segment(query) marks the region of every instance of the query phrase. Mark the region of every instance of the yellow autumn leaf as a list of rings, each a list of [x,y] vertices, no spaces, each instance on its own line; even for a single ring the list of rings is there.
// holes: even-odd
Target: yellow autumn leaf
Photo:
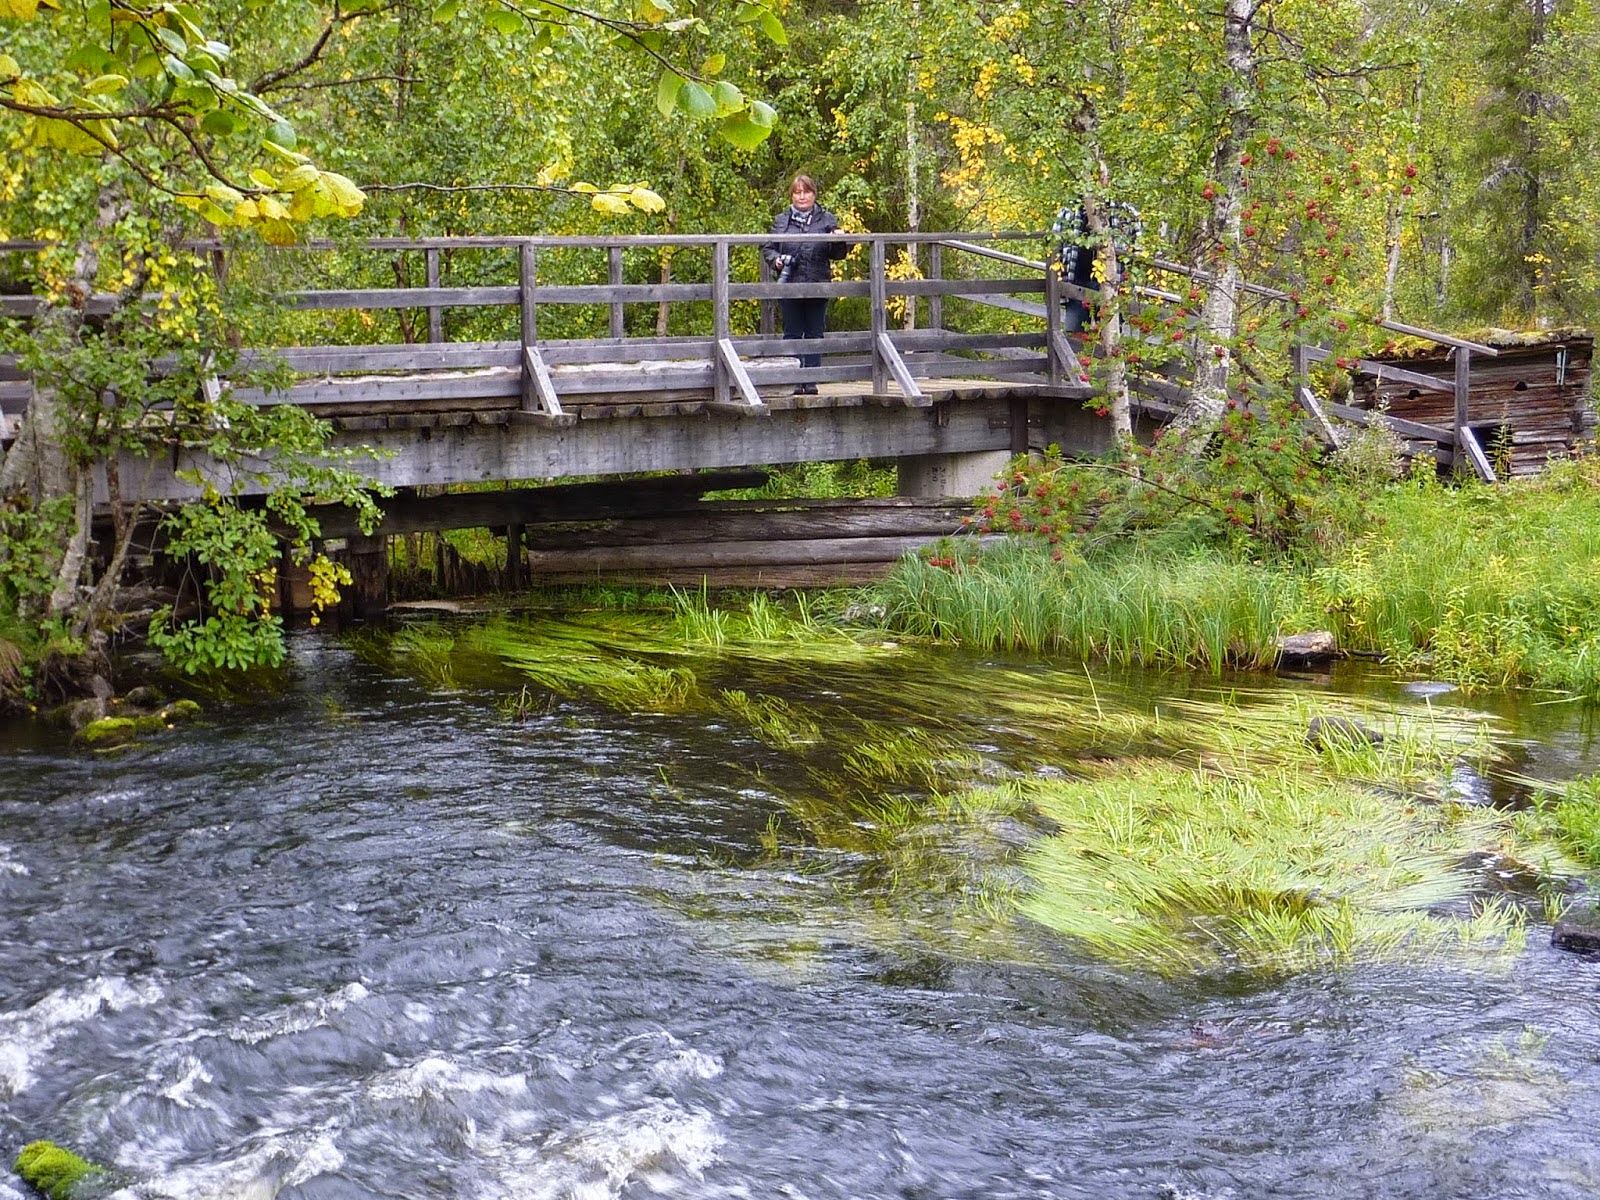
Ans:
[[[592,208],[608,215],[618,216],[627,215],[630,210],[628,202],[623,196],[608,192],[594,195],[591,200]]]
[[[648,213],[655,213],[663,211],[666,207],[664,201],[658,194],[646,187],[640,185],[633,188],[628,195],[628,200],[635,208]]]
[[[0,17],[6,17],[23,20],[32,19],[38,7],[38,0],[0,0]]]
[[[302,163],[281,178],[278,185],[281,190],[297,192],[307,189],[316,183],[320,175],[318,169],[307,163]]]
[[[219,204],[238,205],[244,201],[244,196],[237,190],[230,186],[219,184],[213,184],[206,187],[205,192],[208,197]]]
[[[346,177],[335,172],[322,172],[320,181],[328,188],[341,216],[356,216],[362,209],[366,197],[359,187]]]

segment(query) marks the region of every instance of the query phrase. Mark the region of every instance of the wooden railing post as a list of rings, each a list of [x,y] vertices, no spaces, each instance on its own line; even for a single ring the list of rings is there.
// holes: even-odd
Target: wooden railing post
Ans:
[[[608,251],[608,281],[611,287],[616,288],[623,284],[623,253],[621,247],[610,247]],[[618,301],[610,304],[610,337],[621,341],[625,335],[624,304]]]
[[[426,278],[426,286],[430,289],[437,289],[440,285],[440,252],[436,247],[425,250]],[[428,342],[433,343],[442,342],[442,308],[436,305],[429,305],[427,309],[428,317]]]
[[[939,330],[943,328],[943,295],[935,294],[928,297],[928,329]],[[943,279],[942,243],[934,242],[929,245],[929,263],[928,278],[937,281]]]
[[[1471,364],[1471,351],[1458,346],[1455,351],[1454,388],[1454,450],[1457,457],[1455,465],[1458,472],[1466,466],[1466,431],[1468,426]]]
[[[778,301],[764,299],[759,302],[759,318],[758,333],[764,338],[775,337],[777,330],[777,317]],[[764,255],[758,255],[758,276],[761,283],[774,283],[775,278]]]
[[[729,242],[719,239],[713,245],[711,280],[714,330],[714,341],[720,343],[731,338],[731,325],[729,289]],[[730,392],[729,370],[721,355],[713,353],[713,400],[720,404],[728,404]]]
[[[1048,374],[1050,387],[1060,387],[1067,380],[1068,363],[1063,360],[1061,349],[1064,338],[1061,306],[1060,273],[1057,264],[1048,261],[1045,273],[1045,296],[1047,339]]]
[[[535,299],[536,258],[534,246],[524,243],[520,247],[519,270],[519,302],[521,314],[521,343],[524,348],[537,344],[537,323]]]
[[[1293,395],[1314,423],[1323,441],[1331,448],[1338,449],[1344,444],[1338,432],[1311,387],[1309,371],[1313,355],[1310,348],[1305,343],[1297,341],[1292,344],[1290,351]]]
[[[887,337],[886,284],[886,257],[884,240],[875,237],[870,244],[870,273],[869,277],[871,329],[874,347],[879,345],[881,337]],[[887,392],[889,371],[883,355],[875,350],[872,359],[872,389],[874,394],[881,395]]]

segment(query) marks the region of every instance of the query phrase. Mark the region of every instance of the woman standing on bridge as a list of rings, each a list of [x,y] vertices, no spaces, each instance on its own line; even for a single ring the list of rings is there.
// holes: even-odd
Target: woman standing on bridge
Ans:
[[[832,260],[844,258],[849,248],[846,243],[789,242],[775,241],[762,245],[763,258],[781,283],[826,283],[832,280]],[[836,233],[840,230],[836,217],[817,203],[817,184],[808,174],[797,174],[790,185],[790,206],[775,218],[771,232],[775,235]],[[780,301],[784,340],[819,339],[824,335],[828,302],[826,297],[786,299]],[[801,367],[808,368],[821,367],[821,354],[801,355]],[[805,383],[796,388],[796,394],[817,394],[816,383]]]

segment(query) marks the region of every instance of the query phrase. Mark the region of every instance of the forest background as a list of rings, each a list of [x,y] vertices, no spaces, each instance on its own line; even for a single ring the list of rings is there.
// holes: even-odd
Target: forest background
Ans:
[[[797,169],[815,174],[846,228],[876,230],[1044,229],[1059,209],[1129,203],[1143,214],[1142,249],[1213,273],[1179,310],[1172,337],[1194,361],[1195,421],[1218,420],[1240,348],[1282,361],[1271,335],[1372,349],[1366,314],[1449,328],[1591,324],[1600,298],[1600,92],[1593,86],[1600,21],[1588,0],[1470,0],[1448,4],[1226,0],[1220,9],[1183,0],[985,3],[957,0],[678,5],[669,0],[573,5],[557,0],[279,0],[143,6],[118,0],[0,0],[0,238],[43,241],[43,252],[0,264],[0,283],[45,297],[45,314],[5,335],[40,385],[29,421],[46,436],[21,439],[4,463],[0,588],[21,638],[37,623],[68,649],[93,641],[113,603],[120,559],[96,580],[88,576],[88,484],[95,467],[147,436],[143,413],[169,400],[225,454],[268,444],[279,451],[278,529],[330,590],[338,570],[316,554],[300,501],[315,494],[373,510],[357,475],[323,458],[318,430],[291,412],[246,412],[201,385],[253,329],[280,319],[267,299],[286,257],[257,254],[250,298],[222,288],[184,239],[216,234],[249,249],[316,236],[742,231],[762,229]],[[164,626],[169,654],[224,667],[271,659],[278,641],[254,580],[277,552],[264,527],[217,495],[171,526],[175,542],[212,567],[211,624]],[[1268,327],[1241,308],[1240,277],[1292,292],[1291,328]],[[139,503],[131,481],[119,498],[119,554]],[[82,300],[97,290],[119,297],[111,316],[87,320]],[[144,368],[160,353],[177,362],[159,382]],[[416,336],[403,327],[354,339]],[[400,268],[371,260],[375,280]]]

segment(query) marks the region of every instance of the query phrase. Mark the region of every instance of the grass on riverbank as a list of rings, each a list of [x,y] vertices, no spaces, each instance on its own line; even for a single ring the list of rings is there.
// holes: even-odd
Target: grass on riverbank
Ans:
[[[1600,464],[1588,459],[1556,465],[1542,478],[1488,486],[1398,483],[1374,499],[1372,522],[1312,563],[1254,559],[1209,544],[1174,544],[1171,537],[1127,537],[1088,556],[1056,558],[1039,542],[1017,541],[986,550],[933,555],[949,567],[909,558],[877,592],[891,628],[988,649],[1019,649],[1115,663],[1211,668],[1270,663],[1279,634],[1330,628],[1344,650],[1379,653],[1405,668],[1473,687],[1533,685],[1600,699]]]

